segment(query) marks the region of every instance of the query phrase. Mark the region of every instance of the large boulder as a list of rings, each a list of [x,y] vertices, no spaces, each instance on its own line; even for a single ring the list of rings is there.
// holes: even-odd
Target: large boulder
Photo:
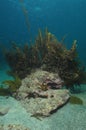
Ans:
[[[13,95],[22,103],[22,105],[26,108],[27,112],[28,112],[32,114],[32,116],[41,116],[43,117],[48,116],[62,106],[67,102],[70,96],[69,95],[69,91],[65,89],[63,89],[63,82],[57,73],[52,73],[45,71],[41,70],[37,70],[34,72],[30,74],[32,75],[28,75],[25,79],[22,80],[22,84],[20,88],[19,89],[16,94]]]

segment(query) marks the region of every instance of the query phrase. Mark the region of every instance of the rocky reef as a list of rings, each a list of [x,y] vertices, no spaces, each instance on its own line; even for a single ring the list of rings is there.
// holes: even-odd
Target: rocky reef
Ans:
[[[26,107],[27,112],[31,113],[33,117],[37,117],[36,118],[40,117],[44,117],[49,116],[53,113],[57,111],[57,109],[63,106],[68,100],[70,96],[69,95],[69,91],[65,89],[63,89],[63,82],[57,73],[52,73],[38,69],[30,75],[29,75],[24,79],[22,80],[22,84],[19,89],[18,89],[16,93],[14,93],[14,97],[21,102],[22,106],[24,106],[25,109]]]

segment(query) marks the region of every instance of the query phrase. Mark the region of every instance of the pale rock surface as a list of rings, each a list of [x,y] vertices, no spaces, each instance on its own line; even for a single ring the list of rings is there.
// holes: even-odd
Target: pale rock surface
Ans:
[[[55,111],[60,107],[64,105],[68,100],[70,96],[69,95],[69,91],[65,89],[59,89],[63,87],[63,82],[57,73],[56,74],[47,72],[47,71],[40,70],[36,70],[36,71],[32,73],[32,74],[28,76],[24,79],[22,80],[22,84],[18,91],[17,90],[17,94],[15,94],[16,97],[21,103],[27,111],[28,112],[32,114],[32,116],[41,116],[43,117],[48,116]],[[42,90],[44,86],[45,88],[46,86],[46,91]],[[54,90],[53,88],[54,86]]]

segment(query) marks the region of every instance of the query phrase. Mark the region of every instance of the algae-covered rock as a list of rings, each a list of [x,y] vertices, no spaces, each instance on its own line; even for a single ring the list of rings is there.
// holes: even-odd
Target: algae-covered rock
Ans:
[[[24,107],[25,109],[26,107],[27,112],[32,114],[32,116],[39,116],[43,117],[48,116],[53,113],[67,102],[70,96],[69,95],[69,91],[66,89],[62,89],[63,85],[63,82],[60,81],[62,81],[57,73],[51,73],[46,71],[40,70],[42,69],[37,69],[35,72],[28,76],[24,79],[22,80],[22,84],[18,90],[17,92],[16,99],[19,100]],[[42,89],[44,84],[47,88],[47,90]]]

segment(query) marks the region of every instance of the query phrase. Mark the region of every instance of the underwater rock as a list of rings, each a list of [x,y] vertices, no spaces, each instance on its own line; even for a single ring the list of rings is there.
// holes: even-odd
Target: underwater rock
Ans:
[[[4,126],[5,125],[0,125],[0,130],[32,130],[30,129],[25,127],[19,124],[11,124]]]
[[[8,112],[10,108],[8,107],[4,107],[0,106],[0,116],[3,116],[8,113]]]
[[[39,98],[41,97],[37,98],[33,98],[29,99],[28,98],[25,100],[21,101],[22,105],[26,108],[26,110],[32,114],[33,115],[40,115],[42,117],[48,116],[52,113],[56,112],[56,110],[62,106],[68,101],[69,97],[69,92],[66,90],[49,90],[45,92],[44,91],[45,95],[48,95],[48,98]]]
[[[36,115],[37,116],[45,117],[51,115],[49,114],[53,113],[59,108],[65,104],[68,100],[70,96],[69,95],[69,91],[66,89],[61,89],[63,86],[63,82],[57,73],[51,73],[46,71],[40,70],[37,69],[35,72],[31,73],[31,75],[29,75],[24,79],[22,80],[22,84],[17,92],[14,96],[15,96],[17,100],[18,99],[27,111],[28,112],[32,114],[32,116]]]

